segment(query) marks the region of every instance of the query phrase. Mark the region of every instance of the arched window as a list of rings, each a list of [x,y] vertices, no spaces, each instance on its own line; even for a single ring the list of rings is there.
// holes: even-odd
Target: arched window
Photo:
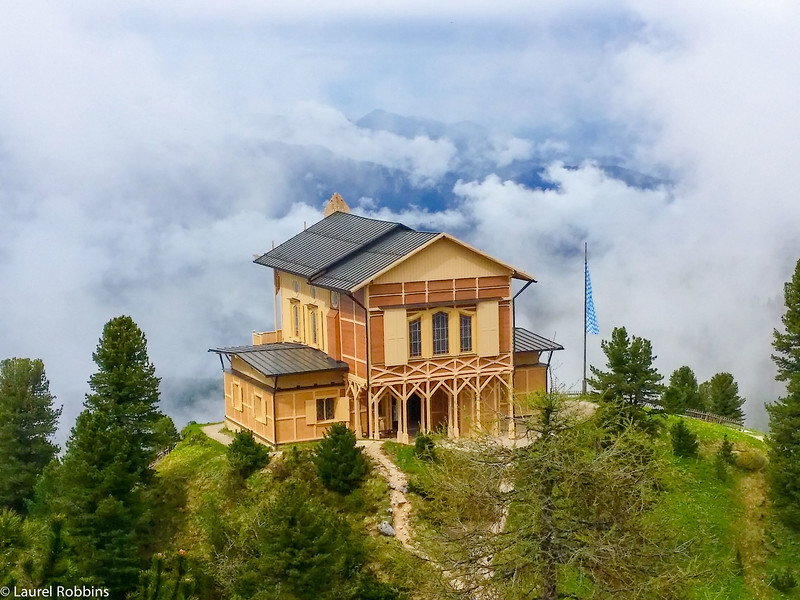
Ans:
[[[449,350],[448,321],[448,314],[445,312],[438,312],[433,315],[433,351],[434,355],[447,354]]]

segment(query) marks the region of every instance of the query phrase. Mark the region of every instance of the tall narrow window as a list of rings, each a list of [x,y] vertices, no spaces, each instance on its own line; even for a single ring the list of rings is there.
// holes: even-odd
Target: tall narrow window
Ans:
[[[433,352],[435,355],[442,354],[447,354],[449,350],[448,323],[448,314],[444,312],[440,312],[433,315]]]
[[[460,314],[460,352],[472,352],[472,318],[470,315]]]
[[[299,304],[295,302],[292,305],[293,316],[294,332],[294,337],[299,339],[300,335],[300,321]]]
[[[313,345],[317,345],[317,313],[316,308],[313,307],[309,309],[309,319],[311,331],[311,342]]]
[[[418,318],[409,323],[409,355],[412,357],[417,357],[421,356],[422,347],[421,332],[421,320]]]

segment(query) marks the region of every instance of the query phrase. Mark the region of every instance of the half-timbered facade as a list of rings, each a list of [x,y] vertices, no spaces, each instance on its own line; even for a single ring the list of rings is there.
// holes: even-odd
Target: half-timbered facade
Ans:
[[[360,437],[392,437],[407,443],[418,431],[443,430],[453,438],[481,431],[513,431],[515,395],[547,388],[547,364],[550,354],[562,346],[524,329],[514,327],[513,279],[531,284],[533,277],[445,233],[419,232],[400,224],[352,215],[337,193],[326,208],[325,218],[254,261],[274,270],[276,331],[253,333],[252,346],[212,349],[223,363],[226,425],[233,430],[245,428],[272,445],[320,438],[332,422],[346,422]]]

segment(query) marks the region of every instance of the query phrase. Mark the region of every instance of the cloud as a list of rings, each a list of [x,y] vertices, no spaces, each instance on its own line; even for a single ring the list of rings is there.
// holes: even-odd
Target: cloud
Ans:
[[[58,6],[36,1],[6,7],[0,30],[0,79],[11,83],[0,92],[0,356],[42,356],[55,392],[65,404],[65,430],[80,407],[103,323],[117,314],[131,313],[148,334],[152,356],[180,415],[190,414],[186,381],[205,381],[219,374],[208,347],[246,342],[250,330],[272,326],[270,271],[251,264],[251,257],[317,220],[332,182],[384,178],[384,183],[345,199],[366,214],[453,233],[540,278],[520,299],[520,321],[545,335],[556,335],[569,349],[556,357],[558,378],[571,385],[580,378],[582,243],[588,240],[597,311],[604,337],[617,324],[652,340],[663,373],[689,363],[702,380],[721,370],[734,372],[761,427],[766,423],[757,405],[781,393],[772,380],[770,336],[782,310],[781,289],[800,253],[797,156],[800,124],[793,102],[800,94],[796,6],[644,2],[488,3],[257,3],[249,1],[106,4],[88,0]],[[375,130],[355,124],[358,117],[375,109],[442,122],[465,139]],[[548,161],[542,172],[551,189],[535,190],[505,176],[472,173],[474,164],[500,171],[536,158]],[[610,163],[669,181],[646,189],[622,183],[597,166]],[[209,388],[195,385],[199,421],[209,417],[205,402]],[[600,362],[599,339],[593,338],[589,357]],[[431,198],[452,197],[454,204],[433,206]]]

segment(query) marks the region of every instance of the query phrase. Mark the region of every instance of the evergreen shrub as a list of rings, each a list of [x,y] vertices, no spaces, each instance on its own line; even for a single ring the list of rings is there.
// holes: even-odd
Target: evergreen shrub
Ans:
[[[347,494],[358,486],[366,475],[368,470],[368,466],[361,449],[356,446],[355,433],[342,423],[334,423],[330,428],[316,447],[313,460],[317,470],[318,477],[327,488],[343,494]]]
[[[686,424],[684,419],[679,419],[670,429],[671,441],[674,455],[682,457],[692,458],[697,456],[698,445],[697,436],[689,428]]]

